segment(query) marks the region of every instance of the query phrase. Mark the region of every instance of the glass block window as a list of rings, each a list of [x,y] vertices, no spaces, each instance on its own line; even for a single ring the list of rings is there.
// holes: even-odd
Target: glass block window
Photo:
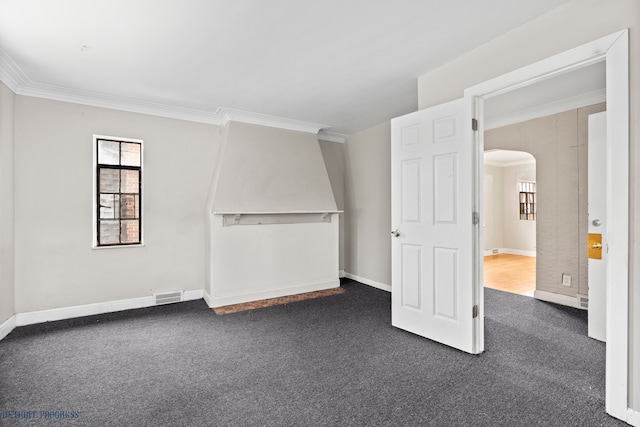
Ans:
[[[518,182],[519,204],[519,216],[520,220],[528,220],[535,221],[537,213],[536,202],[536,182]]]
[[[109,246],[138,244],[142,242],[141,225],[142,141],[136,141],[111,139],[96,137],[96,144],[96,228],[97,246]]]

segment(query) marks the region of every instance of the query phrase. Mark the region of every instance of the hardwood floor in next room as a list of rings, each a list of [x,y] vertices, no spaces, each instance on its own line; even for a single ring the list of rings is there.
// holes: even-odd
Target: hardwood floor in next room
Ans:
[[[498,254],[484,257],[484,286],[490,288],[527,296],[533,297],[536,284],[536,257],[531,257],[507,254]]]

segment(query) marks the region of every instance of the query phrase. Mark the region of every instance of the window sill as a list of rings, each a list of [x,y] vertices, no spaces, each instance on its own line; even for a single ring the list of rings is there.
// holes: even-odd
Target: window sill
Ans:
[[[100,250],[119,249],[134,248],[138,248],[146,246],[143,242],[139,244],[121,245],[103,246],[99,246],[93,245],[92,248],[94,250]]]

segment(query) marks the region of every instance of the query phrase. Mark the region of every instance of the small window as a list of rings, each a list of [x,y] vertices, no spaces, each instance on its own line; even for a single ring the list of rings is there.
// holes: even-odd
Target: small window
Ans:
[[[518,182],[519,202],[519,216],[520,220],[528,220],[535,221],[537,212],[536,203],[536,182]]]
[[[141,193],[142,185],[142,141],[138,140],[122,139],[106,137],[95,137],[96,164],[95,170],[96,176],[95,209],[96,216],[94,233],[96,246],[101,247],[106,246],[133,245],[142,243]]]

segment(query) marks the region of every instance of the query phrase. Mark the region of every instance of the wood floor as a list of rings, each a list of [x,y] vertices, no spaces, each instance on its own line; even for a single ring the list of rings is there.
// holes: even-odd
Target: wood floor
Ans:
[[[484,286],[490,288],[533,297],[536,280],[536,258],[524,256],[505,254],[498,254],[484,257]]]

